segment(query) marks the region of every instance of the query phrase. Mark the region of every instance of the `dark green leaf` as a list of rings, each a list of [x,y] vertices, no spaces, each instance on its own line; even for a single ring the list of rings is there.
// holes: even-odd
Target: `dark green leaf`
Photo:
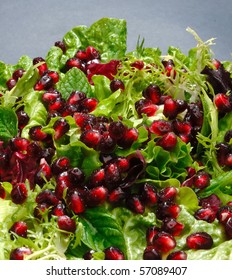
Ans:
[[[17,127],[18,123],[16,114],[15,113],[12,109],[0,106],[0,140],[6,142],[13,137],[15,137],[17,134]]]

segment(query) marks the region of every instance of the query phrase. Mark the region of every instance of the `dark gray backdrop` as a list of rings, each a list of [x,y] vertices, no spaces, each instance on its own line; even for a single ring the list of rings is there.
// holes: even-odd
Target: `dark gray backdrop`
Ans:
[[[185,54],[191,48],[195,46],[195,41],[192,36],[185,30],[188,26],[195,30],[202,39],[206,40],[216,36],[216,45],[212,47],[216,58],[223,60],[232,60],[231,54],[232,52],[232,0],[222,0],[218,1],[212,0],[163,0],[159,1],[153,0],[82,0],[0,0],[0,59],[7,63],[16,63],[20,56],[25,54],[31,57],[40,56],[44,57],[51,46],[58,40],[62,39],[63,35],[73,27],[79,25],[85,25],[89,26],[95,21],[103,17],[113,17],[127,19],[128,37],[128,51],[134,49],[139,35],[144,38],[146,47],[159,47],[165,55],[169,45],[173,45],[180,48]]]

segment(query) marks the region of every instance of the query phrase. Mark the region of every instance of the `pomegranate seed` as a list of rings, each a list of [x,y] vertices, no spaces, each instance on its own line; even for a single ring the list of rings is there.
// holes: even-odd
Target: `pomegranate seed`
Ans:
[[[54,206],[52,210],[52,214],[56,216],[62,216],[66,214],[65,207],[66,206],[62,203],[58,203],[58,204]]]
[[[175,187],[169,186],[170,187],[166,187],[162,189],[158,192],[158,198],[160,202],[165,202],[170,201],[175,199],[177,194],[177,189]]]
[[[227,236],[231,239],[232,239],[232,217],[228,218],[228,219],[225,224],[225,231]]]
[[[145,204],[149,206],[154,206],[154,204],[156,204],[158,199],[157,196],[157,192],[154,186],[148,183],[145,183],[143,186],[142,190],[141,191],[141,196],[143,201],[144,199]]]
[[[15,233],[13,234],[11,234],[11,239],[14,240],[15,238],[15,237],[14,234],[16,234],[17,235],[24,238],[27,238],[27,233],[28,227],[26,223],[22,221],[18,221],[14,223],[11,227],[9,231],[9,232],[13,233]]]
[[[45,180],[49,181],[51,179],[52,175],[51,169],[49,165],[43,157],[40,161],[40,163],[38,171],[35,177],[35,180],[38,185],[42,186],[45,182]]]
[[[101,133],[99,131],[92,129],[84,131],[81,135],[80,138],[80,139],[84,144],[90,148],[97,149],[98,149],[98,146],[102,137]]]
[[[220,207],[222,203],[220,199],[217,195],[213,194],[207,197],[203,198],[202,197],[199,201],[199,205],[203,207],[203,208],[207,208],[209,207],[213,209],[215,211],[217,211]]]
[[[70,127],[70,126],[66,119],[62,118],[61,118],[57,120],[56,120],[53,126],[53,127],[55,131],[54,135],[54,139],[57,140],[61,138],[63,136],[69,131]]]
[[[135,128],[127,128],[124,134],[123,138],[119,139],[117,142],[117,144],[121,147],[125,149],[130,148],[134,142],[138,139],[138,130]]]
[[[67,171],[70,167],[70,162],[69,158],[65,157],[67,156],[64,156],[57,158],[52,164],[51,168],[53,173],[53,174],[58,175],[58,174],[64,172],[62,171]]]
[[[63,171],[65,172],[60,173],[57,178],[56,181],[55,193],[57,197],[57,198],[62,199],[63,199],[64,191],[71,187],[71,184],[70,177],[67,171]]]
[[[86,61],[87,59],[86,51],[82,50],[78,50],[75,55],[75,57],[82,61]]]
[[[77,167],[73,167],[68,170],[68,174],[70,179],[71,184],[74,186],[78,186],[84,182],[85,176],[85,175],[81,169]]]
[[[175,220],[178,216],[181,210],[180,206],[174,203],[166,202],[165,202],[161,204],[158,204],[158,206],[156,210],[156,214],[157,218],[162,220],[167,217],[174,218]]]
[[[102,185],[104,183],[105,177],[105,172],[104,168],[102,168],[100,169],[94,170],[90,176],[89,181],[90,186],[95,186]]]
[[[34,212],[33,213],[35,218],[39,219],[40,220],[44,220],[44,216],[46,217],[49,212],[50,209],[49,208],[50,206],[45,203],[41,203],[43,204],[36,204],[38,205],[34,208]]]
[[[109,193],[108,197],[108,201],[112,204],[118,204],[124,200],[126,195],[125,196],[125,192],[119,187],[116,188]]]
[[[216,215],[215,211],[211,208],[202,208],[198,209],[194,214],[194,217],[198,220],[203,220],[209,223],[211,223],[215,220],[216,216]]]
[[[84,64],[83,66],[83,62],[79,59],[75,57],[68,59],[65,65],[67,70],[69,70],[73,68],[77,68],[81,70],[83,70]]]
[[[118,157],[116,161],[116,163],[118,167],[120,172],[126,172],[129,168],[129,162],[127,158],[125,157]]]
[[[75,220],[70,218],[69,216],[65,215],[61,216],[59,216],[57,222],[59,229],[70,232],[74,233],[76,230],[76,224]]]
[[[200,171],[194,176],[193,181],[194,187],[199,189],[203,189],[209,186],[210,184],[210,176],[207,172],[203,171]]]
[[[152,226],[148,228],[146,232],[146,239],[147,245],[153,245],[154,241],[154,238],[159,231],[160,233],[161,229],[159,227],[155,226]]]
[[[123,253],[120,249],[116,247],[111,246],[107,248],[103,251],[105,254],[105,260],[124,260],[125,258]]]
[[[46,204],[50,206],[56,206],[59,202],[59,201],[55,194],[52,190],[46,189],[42,191],[36,196],[36,197],[35,201],[39,204],[45,203]]]
[[[183,251],[176,251],[171,253],[167,256],[167,260],[187,260],[187,254]]]
[[[172,124],[170,122],[163,120],[157,120],[153,121],[153,122],[149,128],[149,130],[150,132],[155,134],[159,136],[165,135],[167,133],[172,131]]]
[[[171,234],[161,231],[162,232],[158,232],[154,237],[153,244],[158,251],[164,253],[166,253],[172,250],[176,247],[176,242],[174,238]]]
[[[101,186],[98,186],[91,189],[90,190],[86,199],[86,202],[88,206],[93,207],[98,206],[102,204],[106,201],[108,195],[108,191],[105,187]]]
[[[165,134],[162,137],[157,140],[156,145],[160,146],[164,149],[168,151],[170,151],[174,149],[177,143],[177,137],[174,132],[169,132]]]
[[[29,117],[27,113],[25,111],[21,110],[19,111],[17,111],[17,113],[18,125],[19,129],[23,129],[28,123],[29,121]]]
[[[96,252],[94,250],[90,250],[88,251],[83,255],[83,259],[86,260],[92,260],[93,258],[93,254]]]
[[[178,106],[176,100],[172,99],[173,98],[168,98],[166,101],[165,99],[163,111],[164,116],[170,119],[172,119],[176,118],[176,117],[178,113]]]
[[[46,72],[47,75],[52,78],[53,82],[53,84],[56,84],[59,80],[59,76],[58,72],[54,71],[50,71],[50,70]]]
[[[116,163],[112,162],[110,162],[105,166],[104,170],[105,176],[105,180],[106,184],[110,186],[115,185],[119,184],[118,183],[121,179],[121,175],[118,167]]]
[[[126,203],[127,207],[133,212],[139,214],[143,214],[145,210],[145,207],[142,202],[140,197],[138,195],[134,194],[132,195],[131,195],[127,198]]]
[[[92,46],[88,46],[85,51],[86,53],[87,60],[90,61],[94,59],[100,59],[100,54],[98,50]]]
[[[184,224],[181,223],[176,220],[177,219],[171,218],[165,218],[162,225],[162,230],[169,233],[174,236],[179,236],[183,230],[184,228]]]
[[[46,139],[47,137],[47,133],[46,133],[42,131],[42,126],[40,125],[36,125],[38,126],[34,126],[29,129],[29,135],[32,140],[38,141],[42,141]]]
[[[0,182],[0,197],[1,199],[5,199],[6,197],[6,192],[2,185],[1,184]]]
[[[54,101],[49,103],[48,106],[48,111],[51,112],[59,111],[63,110],[63,109],[65,105],[65,100],[63,98],[59,97],[57,97]]]
[[[62,41],[56,41],[54,44],[54,46],[59,47],[62,51],[64,54],[66,51],[66,47],[64,42]]]
[[[68,206],[75,214],[79,214],[84,212],[85,210],[85,204],[83,199],[78,191],[72,191],[70,195],[70,192],[67,196],[67,200]]]
[[[143,90],[142,95],[147,99],[151,100],[153,104],[159,104],[160,102],[161,92],[159,86],[155,85],[156,84],[152,84],[147,87],[147,88]]]
[[[177,120],[179,119],[175,119],[172,123],[173,129],[175,133],[179,134],[190,135],[191,133],[192,127],[188,122]]]
[[[103,133],[100,141],[99,144],[98,148],[101,153],[108,154],[113,153],[114,149],[115,151],[116,145],[116,141],[110,136],[109,132],[104,132],[106,133]]]
[[[8,89],[9,90],[13,89],[16,85],[17,81],[15,79],[11,78],[7,80],[6,85]]]
[[[45,58],[39,57],[37,57],[33,59],[33,65],[41,64],[38,66],[37,65],[38,72],[39,70],[39,74],[41,77],[44,73],[45,72],[48,70],[47,65],[44,59]]]
[[[231,105],[229,96],[223,93],[219,93],[215,95],[214,101],[217,108],[219,112],[230,112],[232,109],[232,105]]]
[[[208,233],[204,232],[197,232],[190,235],[186,238],[186,243],[189,249],[210,249],[213,245],[213,240],[211,236]]]
[[[116,121],[118,122],[111,122],[108,129],[110,135],[114,140],[118,140],[122,138],[124,135],[126,131],[126,126],[120,121]]]
[[[67,100],[67,103],[71,105],[79,105],[81,101],[85,99],[86,98],[86,94],[84,92],[78,91],[75,91],[71,92],[71,93]]]
[[[219,60],[215,59],[213,59],[212,62],[216,69],[217,71],[221,65],[221,62]]]
[[[89,113],[95,110],[97,106],[98,102],[99,101],[95,98],[86,98],[81,101],[81,105],[83,109],[81,110],[84,111],[85,113]]]
[[[123,91],[125,90],[125,86],[123,82],[122,81],[118,79],[115,79],[111,81],[110,84],[110,88],[112,92],[114,92],[118,90],[119,88],[122,92]]]
[[[146,247],[143,253],[143,259],[146,260],[162,260],[162,258],[160,252],[159,253],[155,246],[152,246],[150,245]]]
[[[232,208],[230,206],[226,205],[227,206],[223,206],[219,208],[216,215],[218,220],[219,220],[220,223],[225,224],[226,224],[227,220],[232,217]]]
[[[14,185],[12,190],[11,193],[11,197],[12,201],[16,204],[22,204],[26,201],[28,194],[27,188],[25,184],[23,183],[19,183],[15,185]]]
[[[21,248],[17,248],[11,251],[10,256],[10,260],[24,260],[24,257],[27,255],[33,254],[32,253],[31,249],[30,249],[26,247],[19,247]]]
[[[12,138],[9,142],[9,145],[12,150],[14,151],[18,151],[24,153],[27,151],[28,146],[30,143],[30,141],[28,139],[19,137],[14,137],[16,138]]]
[[[25,72],[25,70],[21,68],[19,68],[15,70],[12,75],[12,78],[16,80],[17,82],[18,80],[18,79],[22,77]]]
[[[149,117],[154,116],[157,110],[158,110],[158,106],[154,104],[151,104],[150,101],[146,103],[139,109],[138,113],[140,117],[144,114],[148,116]]]

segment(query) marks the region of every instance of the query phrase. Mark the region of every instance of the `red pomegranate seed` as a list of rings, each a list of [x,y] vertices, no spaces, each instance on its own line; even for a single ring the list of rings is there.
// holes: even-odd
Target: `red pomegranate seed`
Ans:
[[[18,80],[18,79],[22,77],[25,72],[25,70],[21,68],[19,68],[15,70],[12,75],[12,78],[16,80],[17,82]]]
[[[27,224],[23,221],[18,221],[14,223],[11,227],[9,231],[9,232],[14,233],[19,236],[25,238],[27,238],[27,232],[28,228]],[[13,240],[15,239],[15,235],[13,234],[11,234],[11,239]]]
[[[68,157],[64,156],[57,158],[52,164],[51,168],[53,173],[53,174],[58,175],[58,174],[64,172],[62,171],[67,171],[70,167],[70,161]]]
[[[67,202],[68,206],[75,214],[79,214],[84,212],[85,210],[85,204],[83,199],[78,191],[72,191],[70,195],[69,193],[67,196]]]
[[[182,251],[176,251],[171,253],[167,256],[167,260],[187,260],[187,256],[186,252]]]
[[[84,68],[83,62],[79,59],[75,57],[68,59],[65,65],[67,70],[69,70],[73,68],[77,68],[81,70],[85,69]]]
[[[86,112],[84,113],[89,113],[95,110],[97,106],[98,102],[99,101],[95,98],[86,98],[81,101],[82,111]]]
[[[199,205],[203,207],[203,208],[207,208],[209,207],[213,209],[215,211],[217,211],[220,207],[222,203],[222,202],[218,196],[214,194],[211,195],[207,197],[203,198],[202,197],[199,201]]]
[[[84,131],[81,135],[80,138],[80,139],[84,144],[90,148],[97,149],[100,142],[102,136],[100,132],[96,130],[92,129]]]
[[[181,210],[180,206],[172,202],[173,203],[167,202],[165,202],[161,204],[158,204],[156,211],[157,218],[162,220],[168,217],[176,219],[178,217]]]
[[[162,229],[162,230],[169,233],[174,236],[179,236],[182,232],[184,228],[184,224],[181,223],[176,220],[177,219],[171,218],[166,218],[163,220]]]
[[[118,157],[116,161],[116,163],[120,172],[126,172],[129,168],[129,162],[127,158],[125,157]]]
[[[203,189],[209,186],[210,184],[210,176],[207,172],[203,171],[200,171],[194,176],[193,181],[194,187],[199,189]]]
[[[103,251],[105,254],[105,260],[124,260],[125,258],[125,257],[123,253],[120,249],[116,247],[111,246],[107,248]]]
[[[123,138],[119,139],[117,143],[119,146],[125,149],[130,148],[134,142],[138,139],[138,130],[135,128],[127,128],[123,136]]]
[[[47,74],[46,74],[42,76],[36,83],[34,87],[34,90],[38,91],[47,90],[48,90],[53,87],[53,79]]]
[[[78,91],[75,91],[71,92],[71,93],[67,100],[67,103],[71,105],[79,105],[81,101],[85,99],[86,98],[86,94],[84,92]]]
[[[155,85],[156,84],[152,84],[147,87],[147,88],[143,90],[142,95],[147,99],[151,100],[153,104],[158,104],[160,103],[161,93],[159,86]]]
[[[54,84],[56,84],[59,80],[59,76],[58,72],[49,70],[49,71],[46,72],[48,76],[52,78]]]
[[[17,184],[13,186],[13,188],[11,192],[11,197],[12,201],[16,204],[22,204],[26,201],[28,194],[27,188],[25,184],[26,183],[17,183]]]
[[[194,214],[194,217],[198,220],[203,220],[209,223],[211,223],[215,220],[216,216],[216,212],[211,208],[202,208],[198,209]]]
[[[63,136],[69,131],[70,127],[70,126],[67,120],[63,118],[59,118],[61,119],[56,120],[53,126],[55,132],[54,135],[54,139],[57,140],[59,139]]]
[[[153,245],[154,241],[154,237],[158,234],[157,233],[161,231],[162,230],[158,227],[156,226],[152,226],[148,228],[146,232],[146,239],[147,245]]]
[[[219,208],[216,215],[218,220],[219,220],[220,223],[225,224],[226,224],[227,220],[232,217],[232,208],[230,206],[226,205],[227,206],[223,206]]]
[[[143,260],[162,260],[162,257],[160,253],[156,248],[155,246],[150,245],[146,247],[143,253]]]
[[[95,186],[102,185],[104,183],[105,177],[105,172],[104,168],[99,168],[101,169],[94,170],[90,176],[89,181],[90,186]]]
[[[49,214],[50,210],[49,206],[50,208],[50,206],[45,203],[41,203],[43,204],[37,204],[35,208],[34,207],[34,211],[33,213],[35,218],[39,219],[40,220],[44,220],[44,217],[48,216],[46,215]]]
[[[13,89],[16,85],[17,81],[15,79],[11,78],[7,80],[6,85],[8,89],[9,90]]]
[[[166,253],[172,250],[176,247],[176,241],[172,235],[168,233],[161,231],[162,232],[158,232],[154,237],[153,244],[158,251],[164,253]]]
[[[47,133],[46,133],[42,131],[42,126],[40,125],[36,125],[38,126],[34,126],[29,129],[29,135],[32,140],[37,141],[42,141],[46,139],[47,137]]]
[[[86,202],[89,207],[93,207],[98,206],[102,204],[106,201],[108,195],[108,191],[105,187],[101,186],[97,186],[89,190],[88,195],[86,197]]]
[[[145,207],[140,197],[141,196],[135,195],[137,194],[133,194],[128,197],[127,196],[126,203],[127,207],[133,212],[139,214],[143,214],[145,210]]]
[[[146,183],[143,186],[142,190],[141,188],[141,195],[142,199],[145,203],[146,205],[150,206],[154,206],[157,202],[158,198],[157,196],[157,192],[154,186],[148,183]]]
[[[124,199],[126,195],[124,191],[119,187],[117,188],[116,188],[109,193],[108,197],[108,201],[112,204],[119,204],[123,199],[124,201]]]
[[[97,49],[92,46],[88,46],[85,51],[86,52],[86,56],[88,61],[95,59],[100,59],[100,53]]]
[[[6,192],[2,185],[1,184],[0,182],[0,197],[1,199],[5,199],[6,197]]]
[[[190,235],[186,238],[186,243],[189,249],[210,249],[213,245],[213,241],[212,236],[205,232],[197,232]]]
[[[58,199],[53,191],[49,189],[44,189],[46,190],[41,191],[36,197],[35,201],[39,204],[45,203],[46,204],[50,206],[55,206],[59,203],[59,199]]]
[[[66,214],[66,212],[65,205],[62,203],[58,203],[58,204],[54,206],[52,210],[52,214],[56,216],[62,216]]]
[[[115,185],[117,185],[120,180],[121,180],[121,175],[118,166],[115,162],[110,162],[105,166],[104,170],[105,176],[105,183],[110,186]]]
[[[125,133],[127,128],[126,127],[121,121],[117,121],[115,122],[111,122],[109,125],[109,126],[108,130],[110,135],[114,140],[118,140],[122,138],[123,137]]]
[[[64,54],[66,51],[66,46],[64,42],[62,41],[57,41],[54,43],[54,47],[55,46],[61,49]]]
[[[168,151],[170,151],[174,149],[177,143],[177,137],[174,132],[169,132],[165,134],[162,137],[157,140],[156,145],[160,146],[164,149]]]
[[[63,109],[65,105],[65,100],[63,98],[59,97],[57,97],[54,101],[49,103],[48,106],[48,111],[50,112],[54,112],[63,110]]]
[[[160,202],[165,202],[170,201],[175,199],[177,195],[177,189],[175,187],[169,186],[170,187],[166,187],[162,189],[158,192],[158,198]]]
[[[225,230],[226,234],[228,237],[228,238],[232,239],[232,217],[231,217],[226,221],[225,226]]]
[[[171,99],[173,98],[169,98],[165,100],[164,105],[163,112],[164,116],[170,119],[172,119],[176,118],[177,114],[179,113],[178,110],[178,105],[176,101],[177,100]]]
[[[123,82],[122,81],[118,79],[115,79],[111,81],[110,86],[111,91],[114,92],[118,90],[119,88],[122,92],[123,91],[125,90],[125,86]]]
[[[36,65],[39,72],[40,77],[41,76],[48,70],[47,65],[44,58],[41,57],[37,57],[33,59],[33,65]]]
[[[69,216],[65,215],[61,216],[59,216],[57,222],[59,229],[70,232],[74,233],[76,230],[76,224],[75,220],[70,218]]]
[[[11,251],[10,256],[10,260],[24,260],[24,257],[27,255],[33,254],[32,253],[31,249],[30,249],[26,247],[19,247],[21,248],[17,248]]]
[[[155,134],[159,136],[161,136],[167,133],[172,131],[172,125],[169,121],[163,120],[157,120],[153,121],[153,122],[149,128],[149,130],[150,132]]]
[[[217,108],[219,112],[230,112],[232,109],[232,104],[231,104],[229,96],[223,93],[219,93],[215,95],[214,101]]]

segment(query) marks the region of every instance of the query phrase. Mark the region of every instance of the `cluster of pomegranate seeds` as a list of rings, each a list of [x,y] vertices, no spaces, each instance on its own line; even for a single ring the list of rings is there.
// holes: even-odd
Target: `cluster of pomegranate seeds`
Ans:
[[[11,78],[9,79],[8,80],[6,83],[8,90],[11,90],[16,85],[18,80],[22,77],[25,72],[25,70],[21,68],[17,68],[19,69],[16,69],[13,73]]]

